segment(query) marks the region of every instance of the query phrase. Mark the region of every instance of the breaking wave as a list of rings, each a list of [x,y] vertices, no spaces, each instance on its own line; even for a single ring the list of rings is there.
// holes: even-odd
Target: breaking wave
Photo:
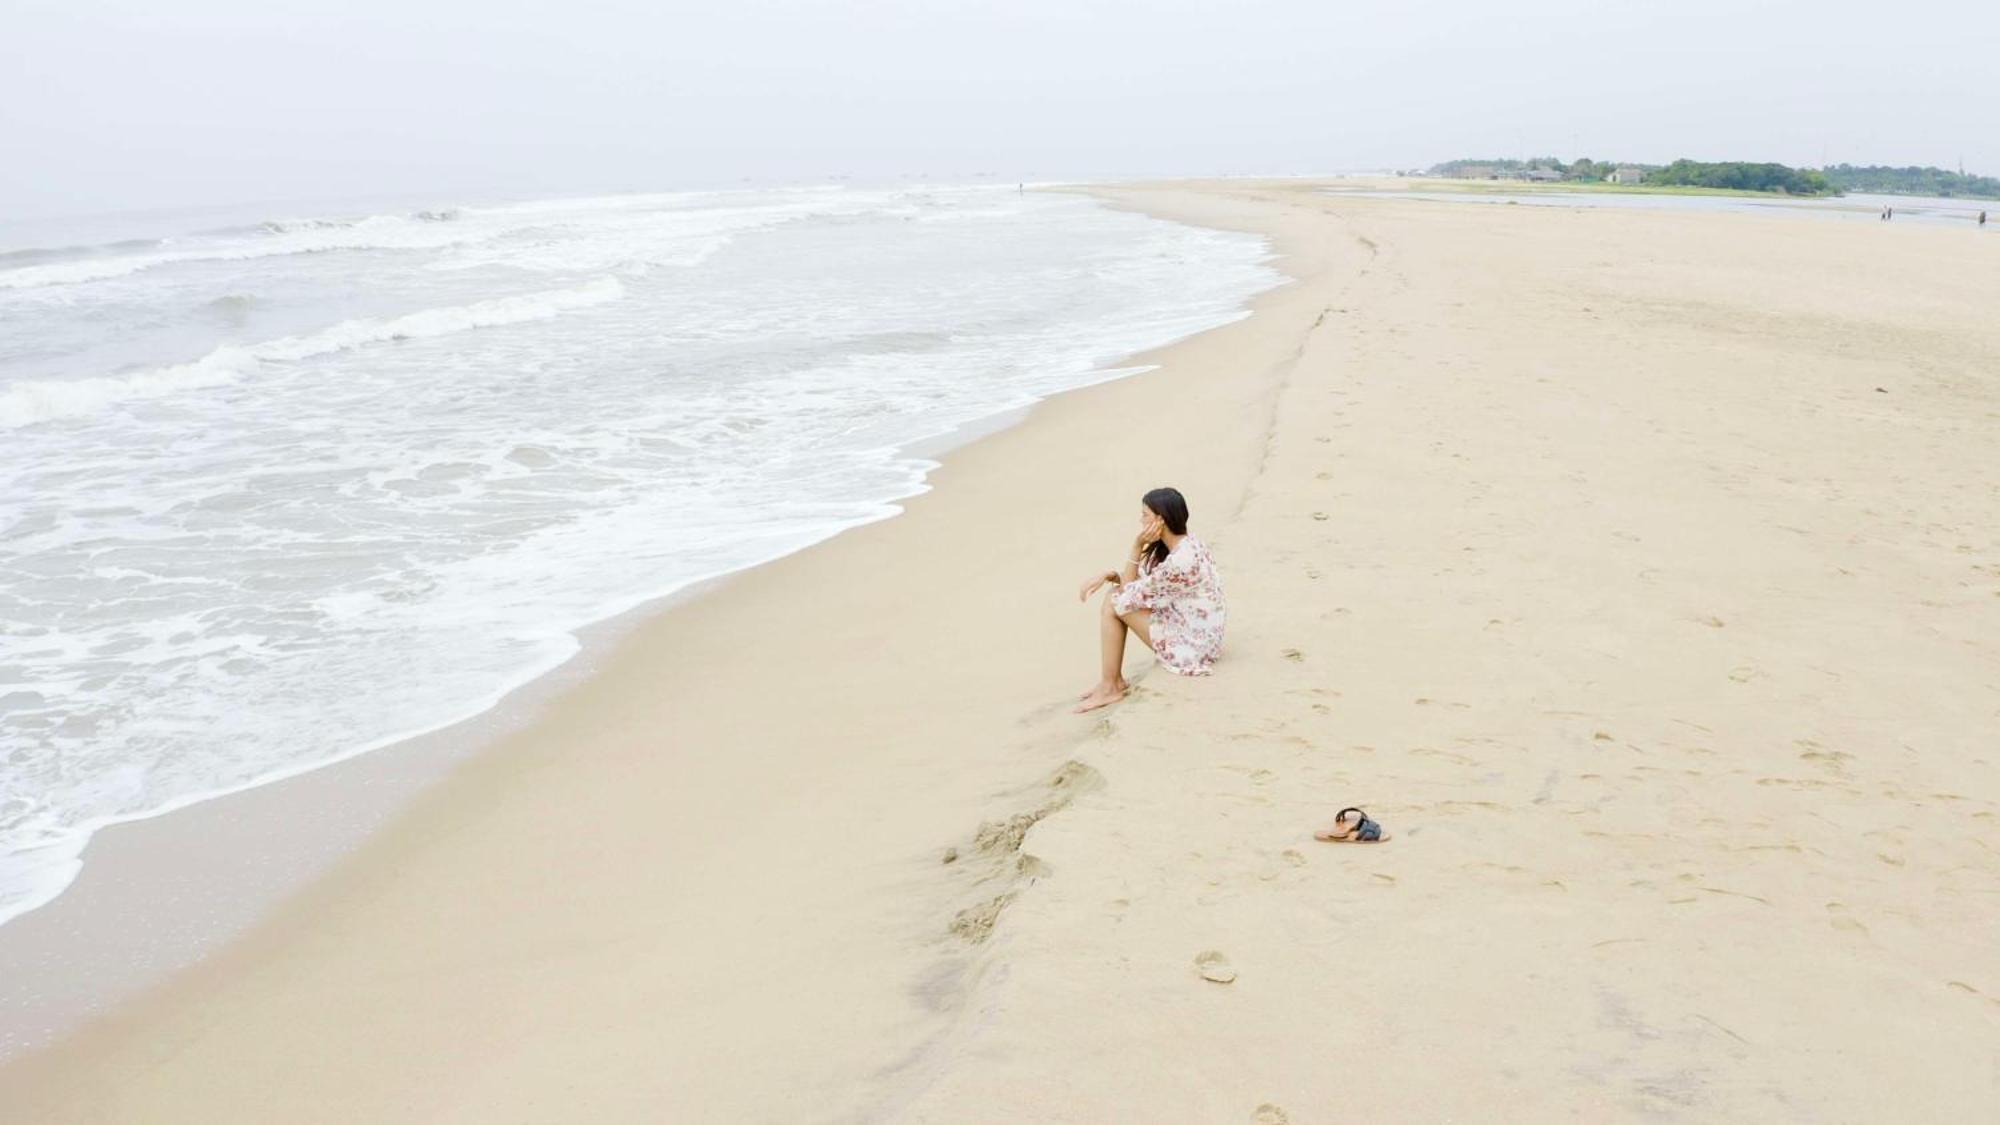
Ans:
[[[273,220],[259,224],[250,238],[182,246],[160,241],[153,252],[50,262],[0,270],[0,289],[29,289],[119,278],[164,266],[195,262],[244,261],[262,258],[346,250],[434,249],[502,234],[506,228],[464,229],[454,221],[462,214],[458,210],[424,211],[411,216],[381,215],[355,219],[321,219]]]
[[[552,318],[568,311],[616,301],[625,294],[618,279],[606,277],[577,288],[488,300],[462,306],[426,310],[393,318],[350,320],[307,335],[285,337],[250,345],[223,345],[197,360],[119,376],[21,382],[0,390],[0,429],[11,429],[66,417],[91,414],[122,403],[168,396],[178,392],[232,384],[269,364],[296,361],[381,342],[444,336],[463,331]]]

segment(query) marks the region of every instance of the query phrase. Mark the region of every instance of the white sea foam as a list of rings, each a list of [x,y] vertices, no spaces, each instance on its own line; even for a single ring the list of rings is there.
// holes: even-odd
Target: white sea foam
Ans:
[[[1100,365],[1239,316],[1244,298],[1276,282],[1260,240],[1166,224],[1076,198],[981,189],[676,194],[464,208],[452,219],[314,224],[225,236],[239,247],[425,228],[455,237],[395,255],[212,257],[209,268],[141,270],[124,284],[76,286],[29,317],[0,317],[0,894],[0,920],[48,900],[73,878],[90,832],[323,765],[477,713],[575,653],[580,626],[897,511],[895,502],[922,489],[929,463],[899,451],[957,427],[1114,374]],[[138,371],[95,378],[61,378],[102,353],[149,359]],[[240,331],[262,342],[218,344]]]
[[[123,375],[66,380],[25,380],[0,389],[0,430],[94,412],[121,404],[234,383],[269,365],[287,363],[376,343],[441,336],[464,331],[547,319],[568,311],[617,300],[624,292],[616,278],[602,278],[579,288],[492,299],[463,306],[425,310],[393,318],[346,321],[310,335],[281,338],[250,345],[223,345],[194,361]]]
[[[385,215],[350,221],[327,220],[279,221],[266,224],[257,235],[182,239],[149,252],[69,260],[0,271],[0,289],[26,289],[77,284],[129,276],[171,265],[251,261],[262,258],[350,250],[424,250],[501,234],[503,229],[458,228],[414,217]]]
[[[596,235],[650,236],[671,241],[668,262],[699,259],[703,252],[687,253],[682,244],[691,240],[711,250],[730,234],[814,213],[840,209],[840,202],[821,190],[784,193],[685,193],[541,201],[485,207],[450,207],[357,217],[311,217],[265,220],[246,230],[120,244],[90,255],[0,269],[0,290],[35,290],[123,278],[164,267],[239,262],[346,251],[427,251],[477,245],[524,236],[526,247],[544,249],[577,243]],[[644,260],[644,251],[633,250],[621,258]],[[643,229],[632,224],[635,214],[648,217]]]

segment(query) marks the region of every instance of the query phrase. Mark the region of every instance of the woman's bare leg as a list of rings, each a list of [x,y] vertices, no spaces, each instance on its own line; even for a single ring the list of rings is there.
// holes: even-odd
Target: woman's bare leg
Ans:
[[[1102,604],[1100,635],[1100,682],[1081,698],[1077,711],[1082,712],[1098,709],[1122,698],[1129,688],[1121,673],[1128,632],[1138,632],[1141,640],[1150,646],[1150,611],[1140,610],[1121,616],[1114,611],[1111,593],[1107,592]]]
[[[1079,702],[1088,702],[1103,694],[1109,686],[1115,686],[1121,693],[1125,686],[1122,677],[1122,663],[1124,644],[1124,627],[1113,609],[1113,597],[1117,587],[1113,586],[1106,590],[1100,602],[1100,679],[1077,698]]]
[[[1125,694],[1127,686],[1122,676],[1122,665],[1127,627],[1124,621],[1115,613],[1113,601],[1115,589],[1106,591],[1100,605],[1100,680],[1079,700],[1078,712],[1093,710],[1115,702]]]
[[[1125,644],[1125,626],[1114,610],[1114,596],[1117,586],[1112,586],[1106,590],[1100,602],[1100,679],[1089,689],[1078,697],[1079,702],[1088,702],[1114,688],[1121,696],[1126,686],[1122,677],[1122,663]]]
[[[1100,618],[1101,655],[1100,666],[1100,685],[1123,685],[1122,666],[1126,642],[1127,625],[1115,612],[1113,599],[1108,592],[1102,603]]]

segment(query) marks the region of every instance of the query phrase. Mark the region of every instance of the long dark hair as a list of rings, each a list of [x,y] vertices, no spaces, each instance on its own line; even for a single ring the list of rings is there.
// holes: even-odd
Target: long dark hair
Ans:
[[[1148,492],[1142,498],[1142,504],[1150,511],[1161,518],[1167,530],[1178,536],[1186,534],[1189,512],[1185,498],[1178,490],[1170,487],[1162,487]],[[1151,544],[1148,551],[1151,566],[1157,566],[1167,558],[1170,550],[1162,538]]]

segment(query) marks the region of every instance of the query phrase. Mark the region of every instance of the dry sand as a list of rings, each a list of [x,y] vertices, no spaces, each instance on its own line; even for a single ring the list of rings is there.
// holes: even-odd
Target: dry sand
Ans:
[[[1044,403],[1024,423],[955,452],[906,514],[757,570],[654,620],[528,728],[460,770],[348,862],[225,953],[54,1049],[0,1069],[0,1117],[10,1122],[1247,1121],[1984,1121],[2000,1094],[2000,238],[1941,228],[1774,216],[1538,208],[1325,197],[1291,182],[1122,187],[1103,194],[1165,216],[1270,233],[1296,283],[1260,299],[1252,318],[1149,356],[1160,370]],[[1214,678],[1145,673],[1132,700],[1099,716],[1069,716],[1063,703],[1092,679],[1095,612],[1074,603],[1076,583],[1118,557],[1140,491],[1181,486],[1230,586],[1233,632]],[[1342,804],[1364,804],[1397,838],[1375,847],[1315,844],[1310,835]]]

